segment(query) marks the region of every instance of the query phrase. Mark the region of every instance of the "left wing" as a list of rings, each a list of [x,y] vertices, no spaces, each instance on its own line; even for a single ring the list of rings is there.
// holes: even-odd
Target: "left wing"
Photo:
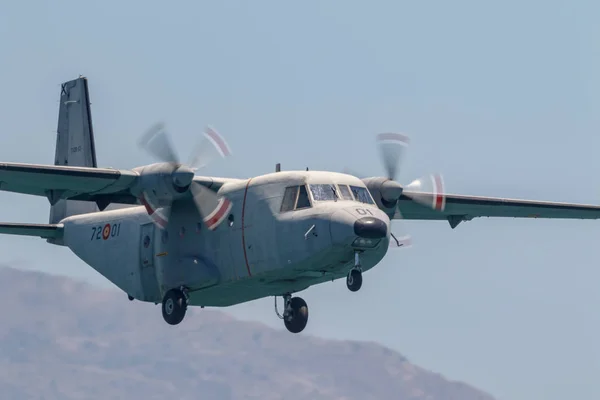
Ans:
[[[534,218],[582,219],[600,219],[600,206],[594,205],[512,199],[476,196],[456,195],[445,195],[445,207],[440,211],[420,204],[403,194],[398,201],[397,211],[393,219],[428,220],[448,220],[453,229],[461,222],[470,220],[477,217]]]

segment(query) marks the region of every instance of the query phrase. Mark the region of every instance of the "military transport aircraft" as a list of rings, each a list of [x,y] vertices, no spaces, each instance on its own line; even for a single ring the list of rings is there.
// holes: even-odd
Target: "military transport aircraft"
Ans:
[[[383,177],[359,178],[349,174],[319,171],[282,171],[277,166],[274,172],[244,180],[194,175],[195,171],[207,163],[212,155],[226,157],[231,152],[224,139],[212,128],[205,129],[204,144],[194,151],[188,164],[181,163],[172,148],[164,126],[157,124],[140,138],[140,146],[159,158],[160,162],[127,170],[97,167],[87,78],[80,77],[62,84],[54,165],[0,163],[0,190],[46,197],[50,203],[49,224],[1,223],[0,233],[42,237],[52,244],[64,246],[126,293],[129,299],[162,304],[162,315],[167,324],[176,325],[183,320],[188,306],[228,306],[268,296],[275,297],[275,311],[290,332],[300,333],[308,322],[308,308],[303,298],[291,296],[313,285],[345,277],[348,290],[358,291],[362,284],[362,274],[377,265],[392,246],[400,247],[406,244],[391,232],[391,219],[447,220],[452,228],[475,217],[512,217],[600,219],[600,206],[444,194],[441,176],[433,175],[404,186],[394,180],[397,167],[408,141],[403,135],[392,133],[378,135],[378,141],[387,174]],[[276,309],[279,295],[285,299],[282,314]]]

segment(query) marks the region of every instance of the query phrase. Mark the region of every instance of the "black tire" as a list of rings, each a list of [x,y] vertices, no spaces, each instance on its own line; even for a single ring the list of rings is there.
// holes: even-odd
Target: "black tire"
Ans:
[[[176,325],[180,323],[184,318],[186,313],[187,307],[187,302],[184,295],[182,291],[178,289],[172,289],[166,292],[162,302],[162,314],[164,319],[168,324],[172,325]]]
[[[294,333],[299,333],[303,331],[307,324],[309,314],[308,313],[308,307],[306,303],[302,298],[298,297],[292,297],[291,300],[291,305],[292,312],[290,320],[284,318],[284,323],[289,332]]]
[[[353,269],[355,270],[351,270],[347,277],[347,287],[350,291],[355,292],[357,291],[361,288],[362,284],[362,273],[358,270]]]

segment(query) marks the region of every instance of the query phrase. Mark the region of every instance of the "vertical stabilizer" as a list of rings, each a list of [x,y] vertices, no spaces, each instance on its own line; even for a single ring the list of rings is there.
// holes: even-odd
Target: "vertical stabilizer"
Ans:
[[[95,147],[92,124],[88,83],[85,77],[80,76],[79,78],[63,83],[61,87],[55,156],[55,165],[87,167],[97,167]],[[54,225],[64,218],[73,215],[99,211],[94,202],[67,200],[60,200],[51,206],[49,222]]]

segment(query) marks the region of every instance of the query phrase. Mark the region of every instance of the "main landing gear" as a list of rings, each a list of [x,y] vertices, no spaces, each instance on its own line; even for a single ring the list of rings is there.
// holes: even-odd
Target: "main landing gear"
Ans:
[[[350,271],[347,276],[346,284],[348,289],[353,292],[357,291],[361,288],[362,284],[362,269],[361,269],[359,253],[357,251],[355,254],[355,265]]]
[[[292,297],[289,293],[284,295],[283,295],[285,307],[284,310],[283,315],[280,314],[277,307],[277,296],[275,296],[275,311],[279,318],[284,320],[285,327],[292,333],[299,333],[303,331],[307,324],[308,318],[308,307],[305,301],[299,297]]]
[[[177,289],[171,289],[165,293],[162,303],[162,314],[165,321],[171,325],[178,325],[184,318],[186,313],[188,302],[188,296],[187,291],[184,287]]]

